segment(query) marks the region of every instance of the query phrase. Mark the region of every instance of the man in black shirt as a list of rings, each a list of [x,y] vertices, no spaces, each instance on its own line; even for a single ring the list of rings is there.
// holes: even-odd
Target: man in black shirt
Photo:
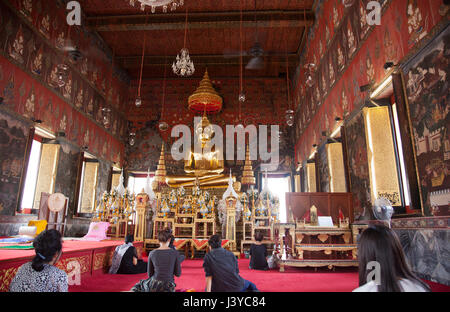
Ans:
[[[235,292],[258,291],[254,284],[242,278],[239,274],[238,262],[234,254],[226,250],[221,247],[221,237],[218,235],[212,235],[208,241],[210,252],[205,255],[203,266],[206,278],[206,292]]]

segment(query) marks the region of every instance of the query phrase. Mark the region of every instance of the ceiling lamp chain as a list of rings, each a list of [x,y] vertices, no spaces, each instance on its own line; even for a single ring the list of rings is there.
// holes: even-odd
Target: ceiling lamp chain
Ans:
[[[137,99],[136,97],[135,103],[136,107],[140,107],[142,104],[141,94],[142,78],[144,61],[145,55],[145,51],[147,34],[145,31],[144,35],[144,39],[142,49],[142,54],[140,72],[140,76],[139,81]],[[148,19],[148,15],[147,15],[145,24],[147,24]]]
[[[184,43],[183,48],[177,56],[175,61],[173,63],[172,67],[173,71],[176,75],[183,76],[190,76],[195,73],[195,68],[193,63],[191,59],[190,58],[188,49],[186,49],[187,28],[188,22],[188,10],[186,5],[185,33],[184,36]]]
[[[167,10],[170,6],[170,10],[173,11],[177,9],[179,7],[184,5],[184,0],[134,0],[130,0],[130,5],[134,7],[137,1],[138,2],[140,3],[140,9],[145,12],[146,6],[151,6],[151,12],[155,14],[157,6],[158,7],[162,7],[162,11],[167,14]]]
[[[241,3],[240,16],[240,84],[239,103],[239,118],[241,121],[241,103],[245,102],[246,98],[243,88],[243,51],[242,32],[242,5]]]
[[[166,76],[167,68],[166,63],[165,61],[164,72],[163,90],[162,101],[161,118],[160,118],[161,120],[159,124],[159,129],[162,131],[166,131],[169,127],[167,123],[167,122],[164,121],[164,112],[165,102],[166,84]]]
[[[294,112],[291,108],[290,94],[290,90],[289,71],[289,63],[288,59],[287,46],[286,47],[286,73],[287,93],[287,103],[288,109],[286,112],[286,122],[289,127],[292,127],[294,123]]]

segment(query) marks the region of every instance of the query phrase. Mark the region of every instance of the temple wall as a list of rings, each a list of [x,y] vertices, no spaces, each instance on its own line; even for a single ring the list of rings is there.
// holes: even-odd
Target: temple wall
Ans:
[[[19,197],[21,180],[26,178],[22,168],[27,158],[26,149],[28,142],[29,129],[33,126],[33,120],[42,120],[40,126],[54,132],[64,132],[66,136],[57,138],[61,146],[55,183],[55,192],[60,192],[69,197],[69,208],[66,232],[66,236],[81,236],[87,232],[90,220],[73,217],[76,210],[75,204],[76,182],[80,152],[83,146],[99,160],[99,173],[96,190],[97,199],[108,186],[112,163],[123,164],[125,156],[123,138],[127,132],[128,122],[123,112],[128,100],[130,82],[127,74],[117,67],[112,70],[111,53],[99,38],[92,34],[83,26],[76,26],[69,28],[66,22],[66,8],[57,1],[30,1],[8,0],[0,3],[0,58],[0,96],[3,100],[0,106],[0,142],[1,148],[0,165],[0,235],[16,235],[21,225],[25,225],[37,216],[16,215]],[[64,47],[71,42],[76,43],[84,57],[79,61],[72,61],[64,51]],[[68,64],[67,84],[63,87],[58,87],[56,79],[57,64]],[[103,123],[103,108],[110,109],[109,124]]]
[[[326,138],[322,136],[322,132],[332,133],[337,126],[334,118],[339,117],[345,120],[346,140],[350,186],[353,194],[355,219],[372,207],[371,192],[364,118],[361,110],[368,92],[361,92],[359,87],[370,84],[377,86],[387,77],[388,71],[382,67],[387,61],[397,65],[404,75],[409,118],[411,123],[415,155],[403,155],[407,157],[414,157],[419,180],[422,209],[425,216],[443,216],[438,217],[404,218],[393,220],[393,226],[401,238],[403,247],[413,270],[422,278],[448,285],[450,281],[449,250],[448,198],[450,183],[448,174],[450,166],[448,135],[449,127],[448,79],[449,75],[449,7],[442,1],[386,0],[378,1],[382,7],[381,25],[369,26],[365,20],[367,0],[357,0],[347,9],[340,0],[316,1],[316,20],[308,35],[308,42],[293,80],[295,109],[295,160],[305,165],[313,150],[312,144],[320,146]],[[318,69],[312,74],[313,82],[309,87],[306,83],[307,74],[305,64],[315,63]],[[327,177],[321,172],[322,179]]]
[[[68,27],[65,17],[65,9],[56,1],[24,1],[12,0],[0,2],[0,41],[4,43],[0,48],[0,95],[3,99],[3,107],[29,120],[42,120],[41,126],[55,132],[65,132],[67,140],[78,146],[88,146],[91,153],[114,162],[122,162],[124,156],[122,139],[127,129],[127,121],[122,112],[128,96],[128,88],[129,82],[124,74],[117,68],[111,73],[111,60],[100,41],[81,26]],[[71,42],[76,42],[83,57],[78,61],[74,61],[62,50]],[[56,71],[59,64],[68,64],[67,82],[64,87],[58,87]],[[106,127],[103,122],[103,108],[110,108],[110,124]],[[67,35],[72,40],[67,40]]]

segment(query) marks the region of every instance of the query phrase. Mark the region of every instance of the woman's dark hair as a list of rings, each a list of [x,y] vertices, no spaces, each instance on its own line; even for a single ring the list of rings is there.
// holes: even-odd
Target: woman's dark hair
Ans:
[[[166,228],[164,229],[158,233],[158,240],[163,243],[165,243],[171,238],[172,234],[172,230],[170,228]]]
[[[125,243],[133,243],[134,241],[134,236],[131,234],[130,234],[126,236],[125,239]]]
[[[406,279],[420,285],[429,291],[429,286],[413,274],[406,261],[399,239],[393,230],[383,225],[373,225],[362,232],[358,244],[359,272],[359,285],[361,286],[367,283],[367,275],[372,270],[367,268],[367,264],[372,261],[377,261],[380,265],[380,284],[378,287],[378,292],[401,292],[400,279]]]
[[[256,232],[255,233],[255,239],[256,241],[261,242],[263,240],[264,236],[262,232],[258,231]]]
[[[213,249],[219,248],[221,247],[221,243],[222,239],[220,235],[216,234],[210,237],[208,241],[209,246]]]
[[[33,244],[36,254],[32,261],[32,267],[34,270],[39,272],[43,270],[44,265],[52,261],[53,257],[62,250],[61,234],[56,230],[52,229],[50,230],[46,230],[42,232],[34,239]]]

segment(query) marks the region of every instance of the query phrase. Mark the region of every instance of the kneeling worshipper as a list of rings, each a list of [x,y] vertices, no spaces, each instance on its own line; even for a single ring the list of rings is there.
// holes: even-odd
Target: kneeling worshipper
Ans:
[[[134,238],[133,235],[127,235],[125,239],[125,244],[116,247],[115,251],[113,256],[112,265],[109,271],[110,274],[139,274],[147,272],[147,263],[142,260],[138,259],[136,248],[133,245]]]

